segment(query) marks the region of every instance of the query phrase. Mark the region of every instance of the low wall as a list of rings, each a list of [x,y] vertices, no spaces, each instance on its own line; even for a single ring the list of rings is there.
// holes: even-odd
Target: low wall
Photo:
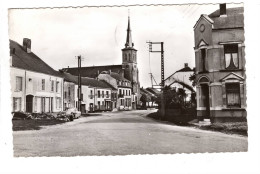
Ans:
[[[183,109],[166,109],[165,114],[165,118],[167,121],[179,123],[186,123],[197,118],[196,112],[196,108],[187,108]]]

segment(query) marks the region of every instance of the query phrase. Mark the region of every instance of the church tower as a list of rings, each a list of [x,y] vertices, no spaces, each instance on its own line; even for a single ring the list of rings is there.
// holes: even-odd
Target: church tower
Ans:
[[[140,92],[138,72],[137,63],[137,51],[134,47],[134,44],[132,40],[130,22],[130,18],[128,15],[128,20],[127,35],[126,39],[125,48],[122,49],[122,62],[124,69],[124,77],[132,82],[132,89],[135,94],[139,95]]]

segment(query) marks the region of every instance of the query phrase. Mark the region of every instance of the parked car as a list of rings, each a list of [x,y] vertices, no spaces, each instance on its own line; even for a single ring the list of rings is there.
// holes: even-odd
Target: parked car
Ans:
[[[66,108],[65,111],[62,111],[57,114],[58,117],[64,116],[69,117],[67,116],[71,116],[70,119],[71,122],[72,120],[80,117],[81,116],[81,112],[79,111],[75,108]]]
[[[72,114],[73,116],[73,118],[79,118],[81,115],[81,111],[78,111],[77,108],[67,108],[66,111],[67,114]]]
[[[27,113],[19,111],[17,112],[12,112],[13,118],[11,119],[16,120],[22,120],[29,119],[33,119],[32,115],[29,113]]]

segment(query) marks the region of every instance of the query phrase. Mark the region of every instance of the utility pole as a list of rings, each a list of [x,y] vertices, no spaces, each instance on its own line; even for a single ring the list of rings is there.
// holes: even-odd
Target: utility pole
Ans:
[[[161,53],[161,85],[160,83],[161,87],[161,93],[162,91],[161,98],[161,103],[160,114],[160,118],[163,120],[165,116],[165,106],[164,87],[165,82],[164,81],[164,42],[149,42],[151,41],[147,42],[149,45],[149,52],[157,52]],[[161,45],[161,49],[160,51],[158,50],[152,50],[152,45],[154,45],[155,44],[159,44]]]
[[[81,71],[80,73],[81,67],[81,55],[79,55],[78,58],[78,110],[81,111],[81,106],[82,96],[81,93],[82,95],[81,80]]]

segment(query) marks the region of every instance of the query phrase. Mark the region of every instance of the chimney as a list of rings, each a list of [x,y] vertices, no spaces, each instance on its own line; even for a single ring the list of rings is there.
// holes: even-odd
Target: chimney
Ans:
[[[226,4],[225,3],[223,4],[218,5],[220,6],[220,18],[222,16],[226,16],[227,15],[226,12]]]
[[[184,67],[187,68],[188,67],[188,63],[184,63]]]
[[[23,41],[23,48],[27,53],[31,53],[31,40],[27,38],[24,38]]]

